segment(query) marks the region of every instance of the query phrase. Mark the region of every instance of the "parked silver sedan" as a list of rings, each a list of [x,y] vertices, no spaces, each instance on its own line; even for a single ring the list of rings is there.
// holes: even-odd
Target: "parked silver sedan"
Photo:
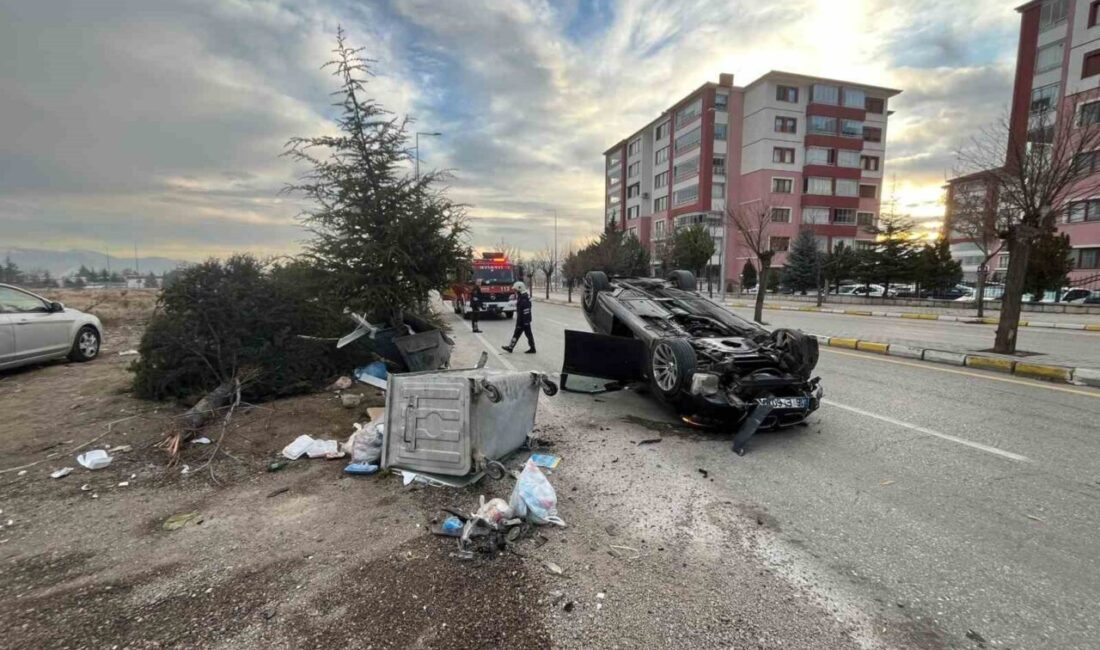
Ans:
[[[103,333],[102,325],[97,317],[79,311],[10,285],[0,284],[0,370],[67,357],[73,361],[84,362],[95,358],[99,354]]]

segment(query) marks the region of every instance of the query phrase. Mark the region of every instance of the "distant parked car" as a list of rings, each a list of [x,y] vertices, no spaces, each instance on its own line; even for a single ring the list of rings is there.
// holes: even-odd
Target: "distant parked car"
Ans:
[[[882,297],[887,296],[896,298],[897,290],[891,286],[889,293],[882,285],[874,284],[869,285],[855,285],[850,292],[844,292],[845,286],[841,290],[841,295],[848,295],[864,297]]]
[[[975,291],[971,288],[963,285],[956,285],[956,286],[940,289],[928,290],[922,291],[922,297],[937,300],[963,300],[970,301],[974,300]]]
[[[1100,292],[1093,291],[1088,289],[1077,288],[1067,290],[1061,297],[1061,302],[1065,303],[1084,304],[1087,299],[1094,296],[1100,296]]]
[[[0,370],[66,357],[77,362],[89,361],[98,356],[103,334],[102,325],[97,317],[72,309],[25,290],[10,285],[0,284]]]

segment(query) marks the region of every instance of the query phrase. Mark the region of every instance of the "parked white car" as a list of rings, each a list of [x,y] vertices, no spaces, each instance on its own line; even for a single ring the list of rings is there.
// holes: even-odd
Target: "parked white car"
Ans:
[[[97,317],[79,311],[10,285],[0,284],[0,370],[67,357],[78,362],[90,361],[98,356],[103,334],[101,322]]]

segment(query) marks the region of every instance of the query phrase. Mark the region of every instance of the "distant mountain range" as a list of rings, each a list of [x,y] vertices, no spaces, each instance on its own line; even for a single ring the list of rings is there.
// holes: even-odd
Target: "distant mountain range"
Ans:
[[[134,269],[136,260],[132,257],[123,257],[107,256],[103,253],[89,250],[71,250],[63,251],[21,248],[0,249],[0,265],[7,256],[23,271],[47,270],[55,277],[71,276],[83,265],[89,268],[98,270],[107,267],[112,271],[120,272],[126,269],[138,270],[142,275],[151,272],[159,275],[188,263],[186,261],[161,257],[139,257],[136,261],[138,269]]]

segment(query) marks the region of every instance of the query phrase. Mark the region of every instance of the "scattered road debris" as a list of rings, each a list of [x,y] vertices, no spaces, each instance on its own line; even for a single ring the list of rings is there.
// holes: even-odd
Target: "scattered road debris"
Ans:
[[[113,459],[106,450],[100,449],[96,449],[84,453],[77,456],[77,462],[82,466],[90,470],[98,470],[107,467]]]
[[[80,489],[82,491],[90,491],[91,489],[91,485],[89,484],[83,484]]]
[[[200,512],[190,512],[173,515],[163,522],[162,528],[169,531],[179,529],[191,523],[200,524],[203,520]]]
[[[380,466],[376,464],[362,463],[351,463],[344,468],[344,473],[355,475],[370,475],[379,471]]]
[[[328,387],[328,390],[334,391],[339,390],[346,390],[352,387],[353,381],[351,377],[347,376],[341,376]]]
[[[281,470],[287,466],[288,462],[284,460],[278,461],[273,461],[268,464],[267,471],[269,472],[273,472]]]
[[[979,644],[983,644],[987,643],[986,639],[979,633],[973,629],[969,629],[965,636],[969,639],[974,641]]]
[[[1044,522],[1046,521],[1042,518],[1034,515],[1029,514],[1025,515],[1030,519],[1039,522]]]
[[[891,480],[884,480],[880,482],[880,486],[884,486],[883,487],[891,485],[895,483],[897,481]]]
[[[362,401],[363,396],[359,394],[349,393],[345,393],[340,396],[342,406],[345,408],[353,408],[359,406]]]
[[[528,459],[515,485],[509,503],[516,517],[525,518],[530,522],[538,524],[549,523],[564,527],[565,523],[557,514],[557,499],[555,491],[546,477],[532,461]]]
[[[638,549],[623,545],[609,545],[609,554],[616,558],[630,560],[635,560],[640,559],[641,553]],[[628,551],[634,555],[628,556],[624,556],[624,552]]]
[[[139,351],[135,349],[130,349],[128,350],[120,351],[117,356],[135,356],[139,354]]]
[[[699,468],[697,471],[701,474],[704,479],[708,478],[709,476],[709,472],[705,469]]]
[[[312,437],[304,434],[299,436],[282,450],[282,455],[289,460],[296,460],[306,453],[314,441]]]
[[[207,445],[212,443],[210,438],[204,436],[190,440],[191,444]]]
[[[127,487],[131,484],[130,483],[129,481],[122,481],[117,484],[118,487]]]
[[[544,565],[548,571],[552,574],[557,575],[563,575],[563,570],[560,566],[553,562],[549,561],[545,561]]]
[[[132,451],[132,445],[120,445],[115,447],[109,448],[107,451],[108,454],[123,453],[127,453]]]
[[[274,497],[287,492],[291,489],[287,485],[276,489],[270,492],[266,495],[268,499],[269,498]]]
[[[546,454],[536,453],[531,455],[530,460],[541,468],[554,469],[560,464],[561,458],[558,456],[551,454]]]
[[[65,467],[52,472],[50,475],[51,478],[56,479],[62,478],[70,474],[75,469],[72,467]]]
[[[191,471],[189,465],[184,465],[182,466],[181,471],[181,475],[186,475],[190,474]]]
[[[661,438],[651,438],[645,439],[637,442],[637,445],[640,446],[659,443],[664,439]]]

